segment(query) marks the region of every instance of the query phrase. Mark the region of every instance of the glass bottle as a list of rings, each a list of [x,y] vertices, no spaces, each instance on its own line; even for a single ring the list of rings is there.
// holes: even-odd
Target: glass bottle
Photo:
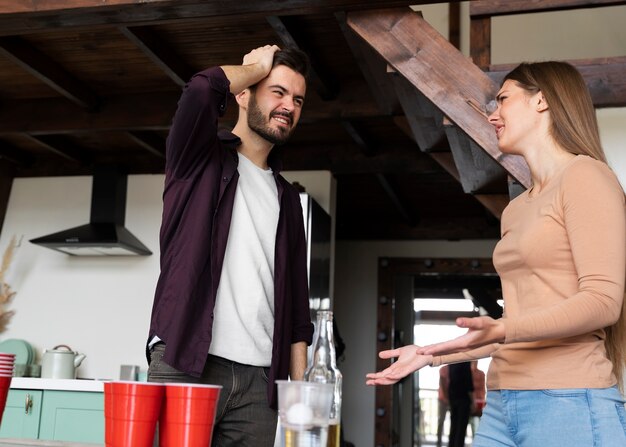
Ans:
[[[313,345],[313,353],[311,362],[304,374],[304,380],[312,382],[327,383],[334,383],[333,403],[331,407],[330,416],[327,447],[339,447],[340,443],[340,424],[342,393],[342,375],[336,364],[336,357],[334,340],[333,335],[333,315],[332,311],[326,310],[321,310],[317,312],[316,324]]]

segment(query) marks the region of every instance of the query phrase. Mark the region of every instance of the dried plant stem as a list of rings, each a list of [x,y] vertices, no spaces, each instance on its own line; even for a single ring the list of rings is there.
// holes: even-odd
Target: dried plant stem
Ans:
[[[6,307],[17,293],[12,291],[10,285],[4,282],[5,274],[8,270],[12,261],[17,244],[16,237],[13,236],[4,253],[0,267],[0,333],[5,330],[11,318],[14,314],[14,311],[6,310]]]

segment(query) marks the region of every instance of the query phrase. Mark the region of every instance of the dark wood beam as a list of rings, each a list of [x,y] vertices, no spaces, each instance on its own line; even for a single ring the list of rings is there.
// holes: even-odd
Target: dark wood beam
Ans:
[[[455,48],[460,49],[460,30],[461,26],[460,9],[460,3],[453,3],[455,2],[449,4],[448,13],[449,18],[448,23],[449,23],[448,40]]]
[[[357,122],[349,120],[342,120],[342,125],[348,134],[361,150],[362,153],[367,156],[373,156],[378,152],[379,146],[377,142],[372,139],[370,135],[368,135],[367,130]]]
[[[400,113],[401,107],[393,86],[390,81],[386,72],[387,63],[368,45],[353,32],[347,25],[345,12],[337,12],[335,16],[346,41],[361,71],[380,110],[383,114],[394,115]]]
[[[409,226],[414,226],[416,222],[416,217],[408,205],[407,205],[388,174],[378,173],[376,175],[377,180],[396,209]],[[362,152],[366,155],[375,153],[377,150],[377,143],[371,140],[364,130],[360,129],[351,122],[344,121],[344,127],[355,142],[360,147]]]
[[[14,177],[15,167],[11,164],[5,161],[0,154],[0,233],[1,233],[6,214]]]
[[[195,72],[171,47],[171,46],[157,35],[151,27],[119,27],[120,31],[131,41],[157,66],[180,87],[184,86]]]
[[[5,164],[9,163],[13,165],[18,168],[27,167],[33,164],[35,160],[35,157],[17,148],[12,145],[2,141],[0,141],[0,162]]]
[[[285,146],[282,154],[283,166],[285,170],[293,171],[302,170],[326,170],[338,175],[371,174],[396,174],[400,173],[441,174],[441,169],[437,163],[418,151],[412,146],[393,145],[381,146],[379,152],[371,156],[355,150],[352,146],[327,144],[314,146],[292,145]]]
[[[106,24],[120,26],[134,26],[151,25],[186,19],[199,19],[208,17],[238,15],[255,15],[262,17],[269,15],[296,15],[332,13],[339,11],[347,11],[380,8],[380,0],[274,0],[252,1],[194,0],[108,0],[104,2],[100,0],[32,0],[24,3],[12,0],[0,0],[0,35],[12,35],[32,33],[52,28],[81,27],[89,27]],[[389,7],[406,7],[417,4],[448,3],[442,0],[386,0],[385,5]]]
[[[91,157],[83,151],[78,148],[61,135],[42,135],[36,136],[25,134],[22,136],[55,154],[69,161],[83,165],[89,164],[91,161]]]
[[[523,159],[499,152],[493,127],[487,121],[477,105],[484,104],[495,96],[498,87],[476,66],[456,49],[421,17],[410,10],[397,9],[360,12],[353,12],[348,15],[348,24],[353,29],[385,58],[391,66],[408,80],[493,158],[521,183],[527,187],[531,184],[528,167]]]
[[[598,108],[607,107],[622,107],[626,106],[626,57],[613,57],[605,58],[573,60],[567,61],[578,69],[583,77],[591,95],[594,106]],[[518,64],[508,64],[504,65],[492,65],[487,73],[496,85],[500,85],[505,75],[514,68]]]
[[[528,13],[546,11],[585,8],[620,5],[626,4],[626,1],[606,0],[545,0],[539,1],[517,0],[475,0],[470,2],[470,16],[494,16],[511,14]]]
[[[342,225],[337,227],[337,240],[387,240],[391,239],[404,240],[453,240],[476,239],[499,239],[499,229],[497,225],[488,225],[486,218],[468,218],[458,219],[440,218],[422,219],[414,226],[390,221],[361,218],[357,220],[344,219],[338,216],[338,222],[342,221]]]
[[[34,135],[41,134],[50,134],[75,133],[108,130],[168,130],[181,93],[174,92],[150,93],[102,98],[102,103],[97,113],[91,113],[78,109],[63,99],[6,100],[0,104],[0,134],[23,132]],[[333,101],[322,101],[314,95],[308,97],[299,123],[316,122],[322,120],[355,119],[376,116],[380,116],[380,112],[367,93],[368,88],[365,83],[354,82],[342,88],[337,99]],[[238,111],[234,102],[229,105],[222,123],[235,123]]]
[[[165,141],[158,135],[152,132],[146,131],[130,131],[125,134],[137,144],[146,150],[150,153],[157,156],[161,158],[165,158]]]
[[[293,47],[298,48],[305,52],[309,57],[311,65],[309,76],[309,83],[317,93],[323,100],[328,101],[336,98],[339,90],[339,84],[336,78],[329,74],[328,70],[323,68],[315,55],[303,40],[301,34],[298,30],[297,24],[293,23],[294,17],[289,17],[268,16],[265,18],[281,41],[284,47]]]
[[[470,17],[470,55],[474,63],[479,67],[484,70],[488,68],[491,62],[491,17]]]
[[[50,57],[38,50],[23,39],[19,37],[2,37],[0,40],[0,53],[63,96],[84,109],[93,110],[99,105],[98,97],[84,84],[76,79]]]
[[[409,227],[412,227],[416,225],[416,219],[405,203],[405,201],[401,196],[389,175],[385,174],[376,174],[376,178],[388,197],[391,201],[398,212]]]

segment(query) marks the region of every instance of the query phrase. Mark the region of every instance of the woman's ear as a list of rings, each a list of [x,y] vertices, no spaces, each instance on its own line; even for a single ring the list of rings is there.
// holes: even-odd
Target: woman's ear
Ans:
[[[543,112],[549,109],[549,107],[544,95],[541,91],[537,94],[536,101],[537,101],[536,105],[537,104],[536,108],[538,112]]]

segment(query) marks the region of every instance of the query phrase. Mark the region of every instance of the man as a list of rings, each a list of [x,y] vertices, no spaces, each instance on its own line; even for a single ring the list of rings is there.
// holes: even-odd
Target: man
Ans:
[[[472,401],[472,396],[474,389],[470,362],[463,362],[449,365],[448,372],[448,397],[450,412],[450,428],[449,441],[448,445],[451,447],[463,447],[465,443],[465,437],[469,420]]]
[[[148,340],[149,380],[157,382],[196,382],[222,385],[212,446],[271,446],[274,442],[277,419],[276,379],[302,379],[306,365],[306,347],[311,341],[313,331],[308,304],[305,236],[299,193],[279,173],[280,167],[271,148],[286,141],[299,120],[305,96],[308,59],[301,51],[268,45],[254,50],[244,56],[242,65],[213,67],[196,74],[186,86],[180,99],[167,142],[163,219],[160,236],[161,272],[157,285]],[[223,115],[230,95],[235,95],[239,110],[239,118],[232,132],[217,131],[218,117]]]

